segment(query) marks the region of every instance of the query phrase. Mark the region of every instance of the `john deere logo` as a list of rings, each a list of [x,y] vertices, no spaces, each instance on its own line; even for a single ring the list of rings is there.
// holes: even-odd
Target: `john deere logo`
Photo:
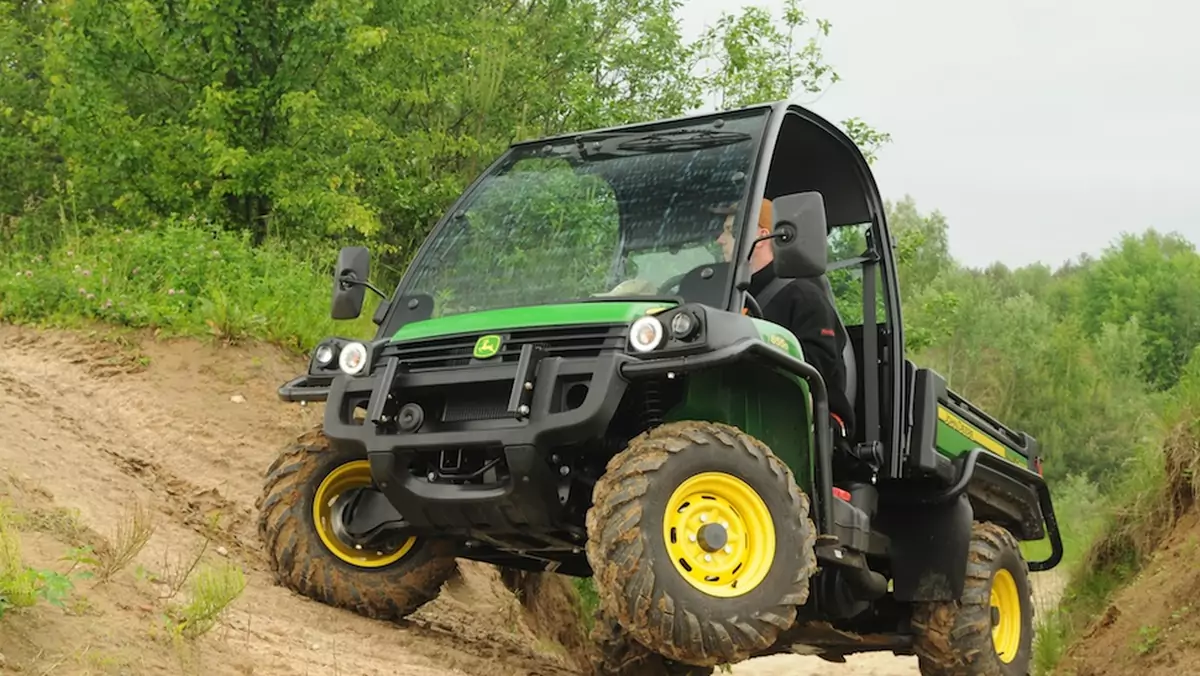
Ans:
[[[473,355],[475,359],[487,359],[493,357],[499,352],[502,341],[500,336],[494,335],[486,335],[479,338],[474,346]]]
[[[778,334],[769,334],[768,341],[776,347],[786,352],[789,350],[789,344],[787,340]]]

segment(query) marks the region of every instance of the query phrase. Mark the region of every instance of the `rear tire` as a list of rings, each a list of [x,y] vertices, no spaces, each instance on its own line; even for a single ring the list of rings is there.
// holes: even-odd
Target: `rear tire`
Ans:
[[[789,468],[761,442],[735,428],[715,423],[689,421],[665,424],[632,440],[627,449],[612,458],[593,492],[593,506],[587,514],[588,554],[601,603],[637,642],[675,662],[703,667],[740,662],[772,646],[778,635],[794,623],[797,608],[809,597],[809,578],[815,571],[815,529],[809,514],[809,499],[798,487]]]
[[[912,623],[921,675],[926,676],[1028,676],[1031,670],[1034,631],[1032,597],[1027,568],[1016,539],[1009,531],[993,523],[977,522],[973,527],[968,556],[965,586],[960,601],[919,603],[914,608]]]
[[[457,569],[449,542],[405,538],[380,552],[358,551],[340,541],[328,524],[318,527],[314,504],[319,491],[325,503],[336,498],[338,487],[370,485],[370,474],[364,457],[334,450],[318,427],[288,446],[270,466],[261,496],[255,503],[259,512],[258,531],[264,543],[269,566],[279,584],[314,600],[376,619],[391,620],[402,619],[438,596],[442,585]]]

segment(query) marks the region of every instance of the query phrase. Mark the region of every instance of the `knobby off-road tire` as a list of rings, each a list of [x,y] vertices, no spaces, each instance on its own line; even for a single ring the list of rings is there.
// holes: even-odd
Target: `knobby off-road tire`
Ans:
[[[640,644],[609,614],[602,611],[597,613],[596,621],[591,633],[593,676],[712,676],[715,670],[712,666],[697,666],[674,662]]]
[[[419,539],[399,548],[389,557],[379,557],[372,563],[357,566],[338,557],[322,540],[314,520],[314,498],[323,481],[349,475],[349,469],[360,475],[366,458],[333,450],[325,437],[317,427],[301,436],[296,443],[290,444],[270,466],[262,493],[255,504],[259,512],[258,531],[265,546],[268,562],[277,583],[312,599],[375,619],[394,620],[404,618],[437,596],[442,585],[455,571],[455,561],[446,543]]]
[[[586,518],[588,537],[587,553],[601,603],[637,642],[675,662],[703,667],[740,662],[771,646],[780,632],[790,627],[809,594],[809,579],[816,569],[814,525],[809,515],[809,500],[797,485],[789,468],[758,440],[728,425],[689,421],[665,424],[635,438],[626,449],[612,458],[593,491],[593,505]],[[689,511],[701,505],[736,505],[735,509],[712,508],[713,518],[731,522],[727,533],[749,537],[727,541],[733,553],[723,547],[712,552],[715,563],[701,563],[705,554],[694,547],[685,533],[709,513]],[[692,572],[723,563],[722,555],[744,562],[744,569],[721,571],[721,587],[713,586],[677,563],[679,551],[698,552]],[[701,537],[704,546],[720,546],[717,539]],[[683,501],[681,508],[668,515],[668,506]],[[677,489],[697,486],[685,496]],[[728,586],[736,578],[741,590]]]
[[[1014,535],[994,523],[978,522],[973,525],[964,588],[960,601],[920,603],[914,607],[912,622],[920,670],[923,676],[1028,676],[1031,668],[1034,627],[1032,598],[1027,566]]]

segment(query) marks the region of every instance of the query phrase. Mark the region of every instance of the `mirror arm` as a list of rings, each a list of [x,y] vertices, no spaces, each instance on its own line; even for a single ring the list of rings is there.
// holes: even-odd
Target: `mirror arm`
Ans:
[[[789,241],[791,237],[790,232],[775,232],[768,235],[756,238],[752,243],[747,254],[746,260],[750,260],[754,252],[756,246],[763,241],[774,239],[781,239],[785,242]]]
[[[376,294],[382,299],[386,300],[388,296],[368,281],[360,281],[349,275],[344,275],[339,278],[339,282],[342,288],[345,289],[351,286],[362,286],[370,290]]]

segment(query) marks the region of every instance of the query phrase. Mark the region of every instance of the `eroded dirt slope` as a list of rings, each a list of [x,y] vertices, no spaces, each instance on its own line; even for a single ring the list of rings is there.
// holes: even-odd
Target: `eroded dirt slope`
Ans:
[[[1119,592],[1105,611],[1092,623],[1082,639],[1072,646],[1054,673],[1063,676],[1115,676],[1129,674],[1144,676],[1171,676],[1200,673],[1200,564],[1200,514],[1192,510],[1176,524],[1151,562],[1133,583]]]
[[[274,388],[304,367],[302,362],[271,348],[215,346],[192,340],[159,341],[147,335],[42,331],[0,325],[0,501],[8,500],[22,516],[21,540],[27,564],[63,572],[71,566],[60,559],[81,544],[104,545],[128,519],[125,508],[144,504],[155,518],[155,532],[135,559],[109,582],[80,581],[64,609],[43,605],[0,622],[0,673],[404,674],[410,676],[449,674],[500,676],[581,674],[582,631],[562,592],[563,578],[546,575],[528,609],[523,608],[492,567],[460,561],[460,575],[447,584],[440,597],[403,624],[375,622],[307,600],[274,585],[261,557],[253,510],[263,473],[281,446],[319,420],[320,408],[279,403]],[[201,533],[211,533],[205,560],[234,562],[246,570],[247,586],[217,629],[192,642],[173,642],[163,638],[164,586],[159,578],[205,541]],[[750,661],[734,667],[734,676],[909,676],[918,674],[915,659],[881,654],[855,656],[840,666],[811,657],[781,656]],[[217,517],[215,533],[205,526]]]

